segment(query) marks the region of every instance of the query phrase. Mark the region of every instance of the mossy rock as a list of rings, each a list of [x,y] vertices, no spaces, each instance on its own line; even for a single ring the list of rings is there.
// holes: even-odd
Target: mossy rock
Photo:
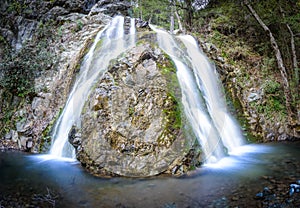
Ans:
[[[88,171],[96,175],[110,174],[134,177],[143,177],[155,175],[170,171],[177,165],[182,164],[183,160],[195,143],[194,138],[187,131],[188,127],[181,103],[181,92],[176,75],[176,69],[172,60],[147,38],[135,47],[127,51],[111,62],[108,70],[95,85],[84,107],[82,115],[81,146],[77,147],[77,157]],[[102,100],[106,101],[104,106]]]

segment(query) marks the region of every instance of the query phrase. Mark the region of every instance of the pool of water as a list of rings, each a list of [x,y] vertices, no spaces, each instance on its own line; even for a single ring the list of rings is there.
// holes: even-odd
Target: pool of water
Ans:
[[[289,196],[290,184],[300,181],[300,142],[286,143],[247,145],[237,151],[232,152],[232,156],[225,158],[217,164],[207,165],[179,178],[172,177],[134,178],[127,178],[119,177],[106,179],[93,177],[84,171],[77,162],[48,159],[40,155],[33,155],[16,152],[0,152],[0,207],[121,207],[160,207],[164,208],[195,207],[268,207],[276,203],[286,207],[300,207],[300,192]],[[262,191],[266,186],[272,194],[273,199],[257,198],[256,194]]]

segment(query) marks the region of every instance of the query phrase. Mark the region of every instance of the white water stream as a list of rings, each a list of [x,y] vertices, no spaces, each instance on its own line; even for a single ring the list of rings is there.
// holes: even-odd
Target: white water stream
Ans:
[[[133,21],[131,21],[130,36],[129,40],[124,39],[124,17],[116,16],[111,22],[111,23],[98,33],[92,46],[85,57],[76,81],[67,101],[63,111],[55,126],[52,137],[54,138],[50,153],[53,157],[62,157],[73,158],[75,157],[75,153],[74,149],[68,141],[68,134],[73,124],[80,126],[80,115],[85,102],[89,94],[91,88],[97,79],[106,71],[110,61],[135,44],[135,25]]]
[[[220,86],[217,79],[218,76],[215,71],[214,65],[210,63],[204,54],[200,50],[194,38],[188,35],[178,36],[178,39],[183,43],[186,48],[186,50],[181,49],[175,38],[168,33],[151,25],[151,27],[157,34],[159,45],[173,60],[177,69],[177,76],[182,92],[182,101],[185,113],[191,125],[195,135],[202,147],[205,157],[207,163],[212,163],[218,161],[227,154],[235,150],[243,144],[243,138],[238,126],[234,121],[232,117],[227,111],[223,96],[221,95]]]

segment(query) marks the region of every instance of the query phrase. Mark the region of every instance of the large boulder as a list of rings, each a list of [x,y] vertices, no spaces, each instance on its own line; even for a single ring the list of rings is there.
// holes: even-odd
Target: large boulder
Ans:
[[[117,58],[95,86],[83,108],[81,129],[73,128],[69,135],[69,141],[77,141],[74,145],[77,151],[77,158],[87,170],[96,175],[108,174],[135,177],[142,177],[156,175],[174,169],[186,155],[194,142],[192,138],[187,135],[184,115],[181,112],[181,92],[177,80],[175,67],[167,56],[157,47],[149,43],[142,43]]]

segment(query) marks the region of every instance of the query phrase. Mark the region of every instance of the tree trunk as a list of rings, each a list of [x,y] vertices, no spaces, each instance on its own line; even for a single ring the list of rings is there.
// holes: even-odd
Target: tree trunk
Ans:
[[[174,6],[175,5],[171,4],[171,8],[170,23],[170,32],[173,33],[174,31]]]
[[[185,22],[188,29],[189,30],[191,30],[192,25],[193,11],[192,0],[186,0],[185,2],[186,6],[185,11],[186,15],[185,13]]]
[[[153,10],[151,13],[150,19],[149,17],[148,23],[151,24],[153,16]]]
[[[298,72],[297,57],[296,53],[295,44],[294,35],[289,25],[287,23],[286,25],[290,33],[291,37],[291,46],[293,61],[293,67],[295,71],[295,77],[297,85],[299,84],[299,76]]]
[[[175,10],[175,16],[176,16],[179,28],[179,29],[181,32],[185,32],[183,27],[181,21],[180,17],[176,9]]]
[[[288,30],[290,34],[291,38],[291,43],[292,59],[293,67],[295,75],[294,78],[295,78],[296,86],[297,86],[299,86],[299,75],[297,59],[295,44],[294,36],[295,38],[295,36],[288,23],[285,23]],[[282,14],[283,18],[285,18],[285,15],[283,10],[280,6],[280,10]],[[297,88],[297,93],[299,93],[299,91],[298,87]]]
[[[288,115],[288,118],[290,125],[293,125],[295,117],[292,106],[292,97],[291,93],[287,74],[285,66],[284,66],[282,57],[281,52],[275,39],[272,33],[265,23],[264,23],[256,12],[252,7],[247,0],[243,1],[251,13],[264,30],[268,33],[270,39],[271,45],[275,53],[276,58],[278,66],[282,79],[283,83],[284,93],[286,100],[286,107]]]
[[[295,46],[294,34],[289,25],[286,22],[286,27],[287,27],[290,33],[291,37],[291,47],[292,53],[293,65],[295,76],[294,75],[295,80],[296,90],[296,99],[299,99],[299,86],[300,88],[299,81],[299,70],[297,62],[297,58]],[[298,124],[300,121],[300,105],[298,101],[297,105],[299,106],[296,106],[298,117],[297,116]]]
[[[142,2],[143,1],[139,0],[140,14],[140,19],[143,20],[143,16],[142,7]]]

